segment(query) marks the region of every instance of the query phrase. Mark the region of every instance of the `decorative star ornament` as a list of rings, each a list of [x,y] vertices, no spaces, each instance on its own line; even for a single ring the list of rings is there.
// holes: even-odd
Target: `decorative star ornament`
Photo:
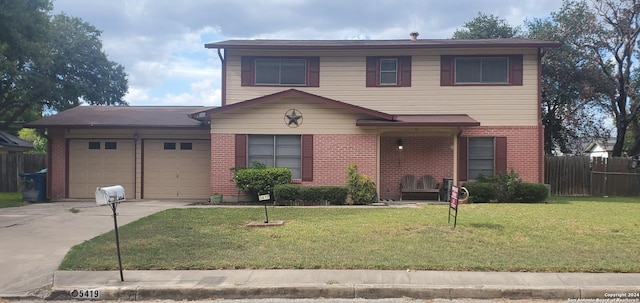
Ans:
[[[303,117],[300,111],[296,109],[290,109],[285,113],[284,120],[286,125],[293,128],[300,126],[302,123]]]

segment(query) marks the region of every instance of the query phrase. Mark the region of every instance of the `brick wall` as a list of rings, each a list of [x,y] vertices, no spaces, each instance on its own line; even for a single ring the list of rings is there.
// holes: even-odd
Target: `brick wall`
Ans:
[[[540,137],[539,127],[535,126],[506,126],[502,127],[476,127],[463,130],[462,136],[475,137],[507,137],[507,168],[512,169],[519,174],[521,179],[526,182],[540,182],[542,174],[540,163],[544,159],[539,157],[541,152],[539,143]]]
[[[67,146],[64,131],[63,129],[50,129],[48,133],[49,151],[48,149],[49,158],[47,180],[47,188],[48,198],[52,200],[66,198],[66,189],[67,185],[66,170],[67,165],[66,160]]]
[[[381,151],[381,161],[380,168],[381,172],[380,181],[380,198],[398,200],[400,196],[400,181],[403,175],[408,174],[414,175],[417,178],[427,174],[432,175],[438,182],[442,182],[442,178],[453,178],[453,139],[449,137],[382,137],[380,145]],[[398,139],[402,139],[403,147],[402,151],[398,149]]]
[[[314,177],[313,182],[305,182],[302,184],[311,185],[327,185],[338,186],[345,185],[347,167],[352,163],[358,164],[358,172],[368,176],[377,184],[376,172],[377,170],[377,135],[314,135]]]
[[[302,182],[303,185],[345,185],[346,171],[349,164],[354,163],[358,165],[358,171],[369,176],[376,184],[376,168],[377,150],[376,145],[377,139],[376,135],[314,135],[314,177],[312,182]],[[232,180],[234,175],[229,169],[235,166],[235,134],[211,134],[211,192],[223,194],[224,202],[237,202],[240,194]]]
[[[211,193],[215,194],[217,193],[222,194],[226,202],[233,202],[237,200],[230,200],[231,197],[238,197],[238,190],[233,181],[233,174],[230,169],[235,167],[235,150],[235,134],[211,134]]]

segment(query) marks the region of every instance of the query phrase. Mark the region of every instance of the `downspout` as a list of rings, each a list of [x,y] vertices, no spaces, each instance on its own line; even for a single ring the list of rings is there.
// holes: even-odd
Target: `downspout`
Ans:
[[[545,174],[544,169],[545,165],[544,164],[545,159],[544,146],[544,126],[542,122],[542,112],[541,114],[542,106],[542,59],[545,53],[542,48],[538,48],[538,91],[537,89],[538,95],[537,109],[538,115],[539,146],[538,153],[538,183],[545,183],[544,176]]]
[[[227,72],[226,59],[223,54],[221,49],[219,47],[217,50],[218,56],[221,62],[221,68],[222,72],[221,79],[221,106],[225,106],[226,104],[226,76]]]

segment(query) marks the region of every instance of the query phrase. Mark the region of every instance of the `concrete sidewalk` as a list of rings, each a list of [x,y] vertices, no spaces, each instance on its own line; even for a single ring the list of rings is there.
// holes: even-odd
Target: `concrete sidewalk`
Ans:
[[[52,293],[47,299],[58,300],[71,299],[72,290],[99,290],[99,300],[150,300],[154,299],[177,300],[287,298],[359,298],[374,299],[407,297],[417,299],[537,299],[561,300],[584,299],[610,299],[604,301],[640,302],[640,274],[592,273],[534,273],[486,272],[417,271],[387,270],[191,270],[187,271],[124,271],[124,282],[120,281],[119,271],[99,271],[93,272],[71,271],[55,271]]]

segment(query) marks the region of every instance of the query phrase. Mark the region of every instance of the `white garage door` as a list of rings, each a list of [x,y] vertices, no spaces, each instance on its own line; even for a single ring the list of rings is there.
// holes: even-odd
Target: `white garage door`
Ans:
[[[206,140],[144,140],[143,197],[147,199],[209,199],[210,191],[210,142]]]
[[[107,139],[87,140],[72,139],[69,143],[69,198],[88,198],[95,199],[95,192],[97,187],[116,185],[121,185],[125,188],[125,192],[128,197],[134,197],[135,191],[135,167],[134,140],[111,140]]]

